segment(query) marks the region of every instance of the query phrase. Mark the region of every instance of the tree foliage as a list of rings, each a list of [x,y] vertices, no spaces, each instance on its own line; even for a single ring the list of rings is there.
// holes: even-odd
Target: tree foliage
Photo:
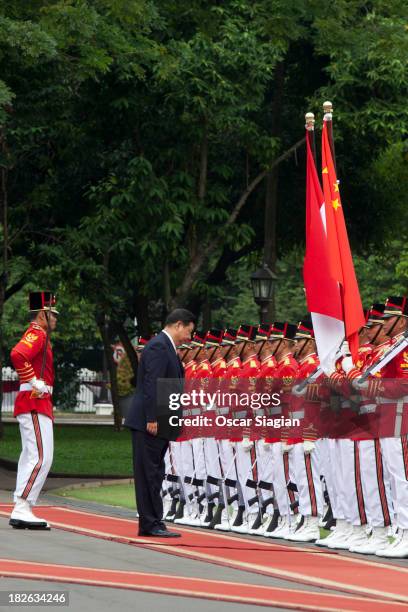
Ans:
[[[89,344],[97,344],[100,317],[108,317],[111,335],[127,318],[137,316],[141,332],[159,325],[167,309],[179,302],[200,312],[211,307],[218,325],[257,315],[242,275],[258,265],[264,239],[265,177],[274,161],[278,184],[276,204],[276,255],[278,262],[277,317],[294,318],[302,314],[301,262],[304,239],[304,153],[298,146],[286,157],[284,153],[303,138],[304,113],[312,109],[320,122],[322,100],[333,100],[337,161],[347,221],[364,299],[408,286],[406,164],[408,39],[406,35],[407,5],[396,0],[340,0],[330,4],[312,0],[205,0],[28,0],[23,3],[0,2],[0,121],[3,137],[0,162],[5,174],[8,203],[7,229],[2,215],[2,242],[8,229],[7,262],[2,261],[6,304],[5,321],[17,321],[23,302],[18,296],[7,306],[8,295],[45,283],[59,289],[69,324],[61,324],[61,337],[68,344],[77,334]],[[3,328],[2,347],[9,349],[15,323]]]

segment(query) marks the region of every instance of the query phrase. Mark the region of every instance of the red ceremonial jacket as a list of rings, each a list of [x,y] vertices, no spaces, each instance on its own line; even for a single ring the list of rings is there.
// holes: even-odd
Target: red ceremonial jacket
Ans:
[[[20,384],[28,383],[34,377],[40,378],[44,351],[46,340],[46,331],[36,323],[31,323],[19,342],[15,345],[11,352],[11,360],[20,380]],[[31,398],[32,390],[26,391],[19,391],[15,401],[14,412],[14,416],[34,411],[43,414],[53,419],[53,407],[51,395],[47,395],[40,398]],[[46,359],[44,371],[42,378],[47,385],[52,387],[54,383],[54,377],[53,356],[51,344],[52,343],[48,342],[46,354]]]
[[[278,366],[276,359],[271,355],[269,355],[260,362],[260,366],[257,383],[257,391],[261,394],[266,393],[271,396],[273,392],[274,379],[276,375],[277,366]],[[279,442],[281,437],[270,437],[274,430],[264,427],[261,432],[266,442],[270,443]],[[271,405],[265,408],[265,416],[273,418],[274,415],[280,415],[281,411],[281,406],[272,406],[272,400]]]
[[[289,411],[292,400],[292,395],[291,390],[298,377],[299,366],[298,363],[291,353],[289,354],[278,363],[275,380],[276,380],[276,391],[280,392],[280,396],[282,409],[282,413],[285,418],[289,417]],[[281,427],[281,440],[283,440],[290,444],[299,441],[299,436],[293,437],[292,428]]]

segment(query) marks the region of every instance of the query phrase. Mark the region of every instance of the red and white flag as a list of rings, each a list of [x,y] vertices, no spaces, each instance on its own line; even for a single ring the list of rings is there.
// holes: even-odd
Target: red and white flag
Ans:
[[[365,322],[364,314],[349,243],[336,173],[329,140],[328,127],[328,121],[324,119],[322,135],[322,171],[328,251],[331,277],[339,284],[342,307],[342,317],[344,321],[345,336],[349,343],[350,350],[354,362],[356,362],[359,343],[358,332]]]
[[[322,368],[327,374],[332,370],[335,354],[344,338],[344,328],[342,304],[339,284],[336,279],[332,276],[325,222],[324,198],[309,141],[308,131],[306,135],[307,151],[306,195],[306,250],[303,270],[305,290],[308,309],[311,314],[319,359]]]

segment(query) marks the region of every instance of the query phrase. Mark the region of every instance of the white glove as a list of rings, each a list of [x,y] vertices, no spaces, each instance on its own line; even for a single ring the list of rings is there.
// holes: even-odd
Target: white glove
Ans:
[[[367,390],[369,385],[369,381],[368,379],[361,383],[359,382],[361,379],[361,377],[359,377],[352,380],[351,383],[354,388],[359,391],[366,390]]]
[[[34,378],[30,380],[32,387],[36,392],[40,396],[41,396],[48,393],[48,388],[44,381],[35,377]]]
[[[341,364],[343,371],[347,374],[354,368],[354,364],[351,355],[350,355],[343,357]]]
[[[292,388],[292,392],[297,396],[300,397],[306,394],[307,388],[308,385],[304,385],[303,389],[299,388],[301,387],[300,385],[296,385]]]
[[[249,452],[253,448],[254,444],[254,442],[250,440],[248,439],[250,438],[244,438],[242,441],[242,447],[244,451]]]
[[[328,361],[327,365],[321,366],[324,373],[327,377],[330,377],[335,371],[336,373],[336,365],[337,357],[336,357]]]
[[[281,447],[282,453],[289,452],[294,448],[294,445],[292,444],[288,444],[289,443],[285,442],[286,441],[282,442]]]
[[[313,441],[309,440],[305,440],[303,443],[304,451],[304,453],[309,454],[313,451],[315,447],[315,443]]]
[[[340,354],[345,357],[350,355],[350,351],[349,344],[347,340],[344,340],[340,348]]]

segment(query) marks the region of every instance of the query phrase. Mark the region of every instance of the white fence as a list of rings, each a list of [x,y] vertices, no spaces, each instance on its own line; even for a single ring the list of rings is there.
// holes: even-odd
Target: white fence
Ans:
[[[85,369],[78,370],[78,379],[80,383],[79,390],[76,396],[76,400],[75,405],[72,410],[74,412],[95,412],[94,404],[96,404],[101,393],[102,381],[102,374]],[[2,413],[13,413],[14,403],[19,387],[18,377],[15,371],[10,366],[2,369],[3,391]],[[110,402],[110,393],[108,389],[108,398]]]

